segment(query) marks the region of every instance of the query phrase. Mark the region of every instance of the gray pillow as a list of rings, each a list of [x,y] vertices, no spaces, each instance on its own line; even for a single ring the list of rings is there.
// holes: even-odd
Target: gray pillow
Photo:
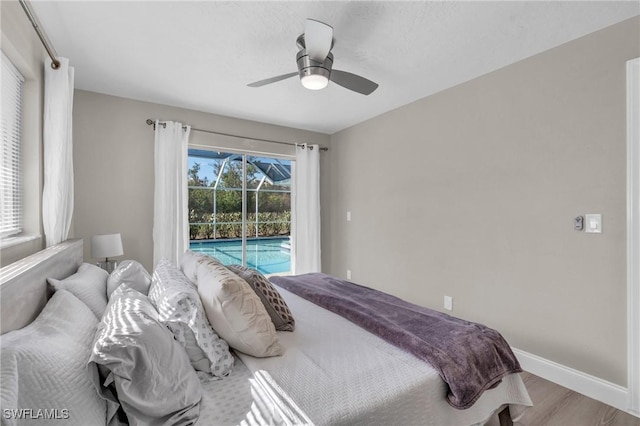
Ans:
[[[101,366],[100,370],[108,373],[107,377],[94,376],[94,386],[109,403],[110,412],[115,411],[113,405],[118,403],[109,398],[112,391],[109,387],[113,384],[120,404],[127,416],[130,425],[193,424],[198,420],[201,389],[199,379],[190,364],[186,352],[174,339],[173,335],[158,319],[158,313],[146,296],[124,284],[117,288],[112,295],[104,316],[98,326],[89,365],[95,364]]]
[[[107,298],[110,298],[117,287],[124,283],[129,284],[129,287],[138,291],[147,296],[151,282],[151,276],[143,266],[139,262],[132,260],[126,260],[119,263],[116,269],[108,277],[106,290],[107,292]]]
[[[107,305],[106,285],[109,274],[104,270],[94,265],[87,263],[83,263],[76,273],[62,280],[48,278],[48,282],[52,285],[55,291],[66,290],[70,292],[87,305],[95,315],[98,320],[101,318]]]
[[[7,333],[2,336],[0,350],[2,370],[0,393],[0,407],[5,410],[32,408],[35,416],[38,409],[57,409],[58,420],[32,420],[30,424],[76,425],[105,424],[107,405],[95,390],[86,364],[90,354],[97,320],[89,308],[71,293],[61,289],[53,295],[37,318],[29,325],[21,329]],[[3,416],[2,425],[18,425],[16,419]],[[23,424],[25,419],[18,423]]]
[[[277,331],[294,331],[295,325],[294,317],[285,301],[272,283],[268,281],[266,277],[256,270],[239,265],[228,265],[227,268],[247,282],[258,296],[265,307]]]

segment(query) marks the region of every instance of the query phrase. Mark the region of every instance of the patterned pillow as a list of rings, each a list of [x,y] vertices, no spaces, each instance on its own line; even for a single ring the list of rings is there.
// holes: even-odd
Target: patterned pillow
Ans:
[[[282,354],[275,328],[263,304],[247,282],[240,278],[218,262],[208,261],[199,263],[197,273],[198,289],[207,317],[219,335],[227,341],[230,346],[237,350],[256,357],[263,357],[274,356]]]
[[[96,424],[104,424],[107,414],[107,404],[96,391],[91,380],[91,369],[87,370],[87,360],[91,353],[91,346],[98,321],[88,307],[70,292],[63,290],[55,292],[35,321],[23,328],[2,335],[0,350],[2,368],[0,394],[0,407],[5,410],[32,408],[34,416],[45,409],[50,410],[58,417],[45,420],[35,417],[18,420],[12,416],[3,416],[1,425],[32,424],[64,425],[66,426]]]
[[[99,364],[98,370],[107,373],[106,377],[93,376],[93,385],[109,403],[109,413],[121,405],[131,425],[193,424],[198,420],[202,391],[199,380],[186,354],[167,327],[158,321],[158,313],[146,296],[124,284],[115,290],[103,317],[97,328],[92,354],[89,358],[89,367]],[[112,399],[112,387],[116,390],[117,400]]]
[[[230,372],[234,362],[226,342],[215,333],[207,319],[206,314],[196,288],[181,271],[169,261],[163,258],[157,265],[153,275],[151,287],[149,291],[149,298],[159,312],[159,320],[172,331],[176,339],[186,350],[192,366],[199,371],[203,371],[219,378],[225,376]]]
[[[277,331],[293,331],[295,327],[295,320],[288,306],[273,284],[268,281],[266,277],[256,270],[239,265],[229,265],[227,268],[246,281],[260,298],[268,313]]]
[[[102,317],[108,303],[106,290],[107,282],[109,275],[106,271],[94,265],[87,263],[83,263],[76,273],[62,280],[49,278],[47,281],[52,285],[55,291],[62,290],[66,290],[70,292],[87,305],[95,315],[98,320]]]

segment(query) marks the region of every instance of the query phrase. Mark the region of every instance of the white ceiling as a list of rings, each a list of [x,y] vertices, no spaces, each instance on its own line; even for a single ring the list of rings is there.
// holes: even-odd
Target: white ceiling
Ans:
[[[69,58],[75,69],[75,86],[80,89],[331,134],[390,110],[639,14],[639,1],[614,2],[572,1],[461,2],[455,1],[412,2],[318,1],[278,2],[213,1],[209,2],[167,1],[162,2],[34,1],[32,6],[59,55]],[[297,70],[295,61],[297,36],[302,33],[306,17],[322,21],[334,26],[334,68],[359,74],[381,85],[371,96],[360,95],[333,84],[321,91],[310,91],[302,87],[297,77],[259,88],[248,88],[248,83]]]

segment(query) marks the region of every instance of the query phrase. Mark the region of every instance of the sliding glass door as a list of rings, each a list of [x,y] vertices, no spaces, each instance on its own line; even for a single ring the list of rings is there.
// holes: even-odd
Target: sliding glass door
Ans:
[[[194,251],[204,252],[217,258],[224,264],[240,264],[256,269],[265,274],[290,272],[291,228],[291,160],[287,159],[246,154],[190,149],[188,167],[190,248]]]

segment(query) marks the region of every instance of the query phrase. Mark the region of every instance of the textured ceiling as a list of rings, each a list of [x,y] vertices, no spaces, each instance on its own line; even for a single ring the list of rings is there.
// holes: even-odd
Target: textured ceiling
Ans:
[[[57,51],[75,66],[76,88],[119,96],[331,134],[385,112],[636,15],[640,13],[640,2],[521,1],[475,2],[440,1],[428,2],[334,2],[239,2],[162,2],[34,1],[32,6]],[[296,37],[302,32],[306,17],[322,21],[334,26],[334,68],[359,74],[381,85],[371,96],[360,95],[333,84],[320,92],[303,89],[297,77],[259,88],[248,88],[247,84],[264,78],[295,71]]]

